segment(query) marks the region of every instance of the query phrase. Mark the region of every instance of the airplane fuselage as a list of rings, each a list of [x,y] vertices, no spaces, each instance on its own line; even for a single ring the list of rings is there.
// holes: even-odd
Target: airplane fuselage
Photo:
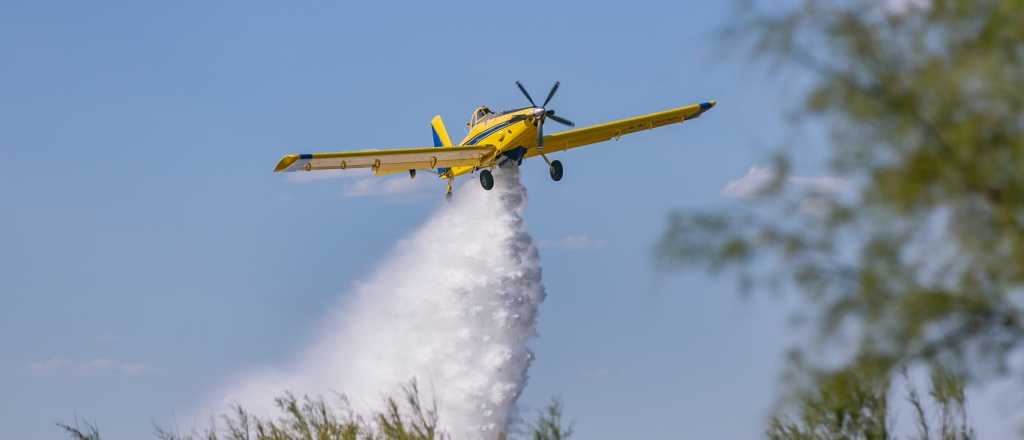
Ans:
[[[529,107],[493,117],[473,125],[469,132],[457,146],[490,145],[496,146],[496,151],[492,158],[493,165],[501,165],[508,160],[518,164],[529,149],[536,148],[537,144],[537,129],[539,116],[544,111],[539,108]],[[451,167],[452,177],[472,172],[479,168],[473,166]]]

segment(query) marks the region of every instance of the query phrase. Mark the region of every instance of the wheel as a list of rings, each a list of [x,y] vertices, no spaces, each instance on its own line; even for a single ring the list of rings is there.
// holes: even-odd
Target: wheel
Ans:
[[[555,160],[550,163],[549,172],[552,180],[556,181],[560,181],[563,176],[563,166],[559,160]]]
[[[480,173],[480,182],[482,187],[486,190],[491,190],[494,185],[494,179],[492,174],[490,170],[482,170]]]

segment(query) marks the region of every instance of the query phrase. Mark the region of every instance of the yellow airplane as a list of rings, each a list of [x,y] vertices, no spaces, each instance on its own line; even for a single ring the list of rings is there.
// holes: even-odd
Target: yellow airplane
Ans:
[[[547,162],[551,178],[556,182],[563,178],[563,166],[559,160],[549,160],[548,154],[618,138],[624,135],[697,118],[715,105],[715,100],[580,128],[544,135],[544,122],[549,119],[574,128],[574,123],[546,108],[559,87],[559,81],[553,85],[542,105],[537,106],[522,84],[517,81],[516,85],[530,103],[528,107],[497,113],[484,106],[476,108],[467,124],[468,134],[458,145],[452,143],[440,115],[434,116],[431,122],[434,147],[284,155],[275,168],[274,172],[313,171],[343,169],[369,168],[378,176],[404,172],[415,178],[417,169],[431,171],[447,181],[446,196],[450,198],[455,176],[479,171],[480,183],[485,190],[493,189],[494,179],[490,169],[509,164],[520,165],[523,159],[540,156]]]

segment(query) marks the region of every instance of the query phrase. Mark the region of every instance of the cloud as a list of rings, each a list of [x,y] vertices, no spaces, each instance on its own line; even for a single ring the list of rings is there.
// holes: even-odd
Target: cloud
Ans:
[[[286,174],[286,182],[293,184],[306,184],[325,181],[338,180],[342,181],[341,197],[360,197],[384,195],[396,195],[414,193],[423,188],[421,181],[424,174],[428,177],[433,176],[428,173],[423,173],[416,179],[410,179],[404,172],[399,175],[391,177],[375,177],[369,169],[339,170],[323,170],[315,172],[294,172]],[[439,186],[443,189],[443,184]]]
[[[73,366],[71,362],[61,358],[51,358],[44,361],[38,362],[34,362],[29,365],[29,368],[33,373],[40,374],[50,373],[55,371],[67,369]]]
[[[729,198],[746,199],[756,198],[770,185],[775,177],[774,171],[770,167],[753,165],[749,168],[746,174],[727,183],[721,190],[722,195]],[[834,194],[846,192],[850,189],[850,183],[846,179],[830,176],[790,176],[786,178],[786,183],[820,194]]]
[[[113,373],[128,376],[139,376],[153,370],[146,364],[135,362],[126,362],[105,358],[99,358],[83,361],[73,361],[60,357],[54,357],[43,361],[30,363],[29,369],[33,374],[43,375],[67,373],[84,376],[88,376],[103,373]]]
[[[421,179],[411,179],[407,176],[401,176],[388,178],[371,177],[358,180],[346,186],[340,194],[344,197],[362,197],[380,195],[394,195],[407,194],[416,192],[422,188],[420,184]]]
[[[931,6],[931,0],[882,0],[882,8],[887,13],[895,15],[901,15],[916,9],[929,9]]]
[[[314,182],[329,180],[363,178],[372,175],[369,169],[356,169],[350,170],[333,169],[329,170],[323,170],[312,172],[305,172],[303,171],[286,173],[286,182],[296,184],[304,184]]]
[[[537,245],[541,248],[547,248],[574,251],[599,250],[603,248],[607,245],[607,241],[598,239],[594,239],[586,235],[580,234],[573,234],[554,240],[538,240]]]
[[[410,179],[404,172],[399,175],[388,177],[375,176],[369,168],[343,170],[339,169],[323,170],[312,172],[286,172],[285,181],[291,184],[307,184],[327,181],[338,180],[342,182],[341,197],[361,197],[383,195],[397,195],[417,192],[422,186],[419,181],[424,179]],[[421,176],[425,174],[431,177],[430,173],[420,173]]]
[[[750,167],[745,175],[729,182],[721,189],[721,195],[731,198],[740,198],[745,199],[754,197],[768,186],[772,180],[774,175],[770,168],[755,165]]]

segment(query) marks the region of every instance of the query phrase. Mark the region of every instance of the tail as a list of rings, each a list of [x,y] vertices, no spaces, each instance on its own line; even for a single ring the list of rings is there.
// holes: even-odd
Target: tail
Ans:
[[[431,125],[434,144],[435,147],[452,147],[452,143],[449,137],[448,133],[440,115],[435,115],[431,121]]]
[[[451,148],[453,145],[440,115],[435,115],[431,121],[432,134],[435,147]],[[443,176],[448,173],[449,168],[436,168],[439,175]]]

